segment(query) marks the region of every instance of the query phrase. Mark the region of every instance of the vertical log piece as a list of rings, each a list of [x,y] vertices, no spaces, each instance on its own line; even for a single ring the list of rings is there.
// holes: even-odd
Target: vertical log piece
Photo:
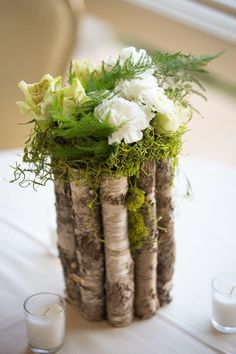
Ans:
[[[100,189],[102,206],[103,222],[105,245],[106,277],[107,314],[108,320],[113,327],[122,327],[128,325],[133,319],[134,285],[133,262],[129,247],[128,231],[127,210],[125,203],[125,199],[128,188],[128,182],[126,177],[113,177],[103,174],[101,180],[101,185]]]
[[[102,237],[102,219],[100,209],[97,202],[90,209],[88,205],[94,197],[94,193],[85,181],[79,181],[81,183],[71,182],[71,190],[75,223],[75,232],[76,240],[78,245],[77,252],[80,273],[79,278],[82,316],[89,321],[98,321],[105,318],[105,288],[104,265],[104,248],[101,241]]]
[[[172,287],[172,279],[174,271],[175,257],[174,221],[172,198],[172,186],[171,165],[169,160],[157,161],[156,180],[156,188],[157,210],[157,218],[162,217],[158,225],[166,231],[159,230],[158,247],[158,257],[157,280],[157,288],[159,300],[161,305],[168,303],[172,300],[170,292]]]
[[[156,164],[155,159],[151,161],[148,161],[143,164],[142,169],[137,180],[137,187],[141,189],[145,194],[145,204],[142,206],[141,210],[148,233],[145,242],[142,247],[137,253],[135,257],[135,313],[137,317],[144,318],[148,318],[155,314],[157,309],[159,306],[159,301],[157,295],[157,229],[156,206],[155,183]]]
[[[57,222],[58,246],[59,251],[59,255],[62,265],[63,269],[66,288],[66,292],[67,300],[72,303],[76,304],[80,304],[80,299],[79,286],[76,280],[78,276],[79,272],[79,268],[76,256],[76,245],[74,233],[74,225],[72,209],[71,196],[70,184],[59,180],[55,180],[54,185],[56,200]]]

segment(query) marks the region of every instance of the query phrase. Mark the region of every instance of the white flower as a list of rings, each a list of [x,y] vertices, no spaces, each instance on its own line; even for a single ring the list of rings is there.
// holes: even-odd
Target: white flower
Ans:
[[[174,113],[174,105],[172,101],[166,96],[164,90],[158,84],[157,80],[154,76],[149,73],[144,73],[137,78],[138,79],[127,80],[119,82],[115,88],[115,92],[126,99],[134,101],[139,104],[142,109],[144,110],[150,121],[154,118],[157,112],[161,113],[168,116],[172,116]]]
[[[25,96],[25,101],[21,101],[17,102],[21,113],[24,114],[31,113],[42,131],[46,130],[49,124],[51,117],[50,110],[56,100],[63,108],[63,114],[70,114],[77,105],[86,100],[86,96],[85,91],[79,79],[75,77],[72,81],[72,84],[61,88],[61,77],[53,78],[50,74],[44,75],[40,82],[32,84],[28,84],[22,80],[19,84],[19,87],[23,92]]]
[[[187,124],[187,122],[191,119],[192,115],[192,111],[190,107],[185,107],[181,105],[176,105],[174,108],[174,112],[170,115],[163,114],[159,114],[157,120],[158,118],[158,124],[160,129],[162,133],[169,134],[171,134],[177,131],[181,125]]]
[[[146,115],[142,109],[134,102],[127,101],[123,98],[115,96],[111,99],[104,100],[100,105],[95,108],[94,113],[96,118],[101,122],[106,120],[114,127],[118,129],[108,137],[108,144],[120,143],[124,138],[124,142],[128,144],[141,140],[143,135],[142,130],[149,126],[149,122]]]
[[[147,63],[151,63],[151,57],[147,55],[147,52],[143,49],[141,49],[137,51],[135,47],[127,47],[122,49],[119,56],[120,58],[121,64],[122,64],[130,57],[133,64],[137,64],[141,59],[145,59],[144,62]]]
[[[178,118],[179,124],[179,125],[183,124],[187,124],[192,117],[192,111],[191,107],[185,107],[182,105],[176,105],[175,108],[175,113]]]
[[[163,89],[158,87],[159,88],[153,89],[149,89],[142,92],[139,98],[140,102],[144,104],[149,110],[157,112],[164,114],[168,116],[172,116],[174,113],[174,105],[172,101],[166,96]]]
[[[78,60],[72,60],[72,64],[71,71],[74,76],[80,80],[84,86],[89,76],[92,72],[96,70],[100,70],[100,67],[99,67],[91,62],[89,59],[85,58],[86,59]]]
[[[54,91],[57,86],[61,84],[61,76],[54,79],[51,75],[47,74],[43,76],[40,82],[31,84],[27,84],[25,81],[21,81],[18,85],[23,92],[25,97],[25,101],[19,101],[16,103],[19,107],[22,114],[25,114],[31,112],[36,115],[40,115],[41,113],[40,105],[48,95]]]
[[[158,121],[159,131],[167,135],[171,134],[177,131],[179,127],[179,122],[176,115],[168,116],[163,114],[159,114],[157,120],[158,118]]]
[[[144,72],[146,73],[141,74],[138,78],[130,80],[123,80],[118,83],[115,88],[115,92],[119,94],[121,96],[129,100],[134,100],[134,101],[138,100],[143,92],[147,90],[158,90],[158,89],[162,90],[162,89],[158,87],[157,80],[154,76],[149,73]]]
[[[55,93],[55,98],[56,96],[58,102],[60,102],[63,108],[63,113],[69,115],[72,110],[79,104],[85,101],[86,100],[86,96],[85,91],[79,79],[75,77],[72,81],[71,85],[63,87],[64,88],[58,89]]]
[[[31,84],[27,84],[25,81],[21,81],[18,86],[23,92],[25,97],[25,101],[20,101],[16,102],[16,103],[20,109],[21,114],[25,114],[30,113],[34,116],[34,118],[38,123],[41,130],[44,131],[47,129],[50,118],[48,112],[48,107],[52,104],[53,100],[53,94],[57,88],[61,86],[61,77],[53,78],[51,75],[47,74],[43,76],[40,82]]]
[[[106,68],[112,68],[116,63],[118,59],[121,66],[130,58],[132,63],[136,64],[142,59],[145,64],[149,64],[153,63],[151,57],[147,55],[147,52],[143,49],[138,50],[134,47],[127,47],[122,49],[118,57],[119,58],[109,57],[107,61],[105,61]],[[148,72],[153,73],[155,69],[149,69],[147,70]]]

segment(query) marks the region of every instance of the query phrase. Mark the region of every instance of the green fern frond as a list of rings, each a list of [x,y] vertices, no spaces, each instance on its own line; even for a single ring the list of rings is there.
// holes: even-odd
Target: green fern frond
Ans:
[[[164,52],[157,51],[152,57],[153,63],[155,64],[156,68],[155,76],[158,78],[159,84],[165,88],[171,99],[179,101],[184,104],[188,104],[185,98],[189,95],[193,93],[199,95],[205,99],[205,97],[203,93],[205,90],[202,84],[198,78],[198,74],[207,74],[206,66],[214,59],[220,56],[223,53],[219,53],[215,55],[208,55],[196,56],[189,54],[185,54],[178,52],[173,54]]]
[[[119,81],[124,80],[130,80],[138,76],[143,73],[147,70],[154,67],[152,63],[148,59],[148,55],[145,55],[140,58],[138,62],[134,63],[132,57],[128,58],[121,66],[120,59],[119,57],[115,64],[111,69],[105,62],[102,62],[101,72],[94,71],[90,76],[86,84],[85,89],[87,93],[99,90],[113,90],[115,86]]]
[[[97,138],[106,138],[115,131],[115,128],[110,125],[107,120],[100,122],[94,117],[92,113],[84,115],[80,119],[76,119],[76,117],[64,115],[62,112],[58,112],[53,114],[52,115],[53,122],[57,124],[56,125],[52,132],[52,136],[57,137],[64,137],[65,139],[76,138],[94,137]]]

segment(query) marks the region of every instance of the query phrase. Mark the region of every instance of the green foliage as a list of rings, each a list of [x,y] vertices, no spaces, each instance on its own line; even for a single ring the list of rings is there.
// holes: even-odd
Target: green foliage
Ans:
[[[113,166],[113,170],[115,170],[118,174],[127,176],[129,177],[138,175],[142,162],[145,161],[155,159],[169,159],[173,161],[173,167],[176,163],[177,157],[181,149],[182,145],[182,135],[186,132],[186,128],[183,126],[176,132],[169,136],[167,136],[156,133],[153,127],[144,131],[143,139],[133,144],[126,145],[123,141],[117,148],[117,153],[110,156],[108,160],[108,165]]]
[[[185,132],[186,128],[182,127],[175,133],[170,136],[166,136],[155,133],[154,128],[146,129],[142,140],[132,144],[125,144],[124,142],[116,146],[108,145],[106,140],[90,138],[84,142],[83,138],[66,140],[60,137],[53,139],[49,130],[43,134],[36,126],[24,151],[24,160],[30,167],[26,169],[18,165],[15,169],[15,180],[18,180],[22,186],[27,186],[30,182],[34,185],[40,184],[44,185],[47,180],[53,180],[55,176],[63,179],[69,178],[73,180],[82,178],[86,178],[91,188],[95,190],[99,187],[99,179],[102,172],[106,172],[113,176],[117,175],[130,177],[137,176],[140,170],[140,167],[144,160],[161,159],[170,159],[174,170],[177,163],[177,157],[181,149],[182,143],[182,136]],[[73,174],[74,169],[78,170],[81,174]],[[60,175],[58,176],[58,171],[60,171]]]
[[[52,120],[51,124],[47,132],[47,144],[46,148],[50,156],[57,160],[68,161],[83,159],[86,161],[91,158],[98,159],[106,159],[115,147],[108,145],[108,136],[115,131],[115,128],[110,125],[107,120],[100,122],[95,118],[91,109],[91,105],[96,105],[98,97],[94,96],[93,98],[77,107],[75,107],[69,115],[64,114],[62,108],[56,102],[50,112]]]
[[[88,93],[87,98],[87,100],[76,107],[74,114],[78,117],[83,115],[87,113],[92,113],[96,106],[97,106],[105,99],[109,98],[110,99],[115,95],[110,92],[111,91],[104,90],[101,90],[97,91]]]
[[[107,144],[107,139],[102,139],[98,141],[95,141],[91,138],[84,139],[76,139],[74,143],[72,142],[66,143],[68,142],[64,141],[63,145],[62,142],[54,142],[50,147],[49,153],[57,160],[68,161],[68,162],[80,159],[84,159],[84,161],[91,159],[89,158],[99,159],[103,159],[108,157],[112,150],[112,147]]]
[[[64,115],[62,112],[58,113],[52,115],[53,122],[57,123],[56,124],[53,133],[54,136],[63,137],[67,139],[74,138],[94,137],[97,138],[106,138],[115,131],[115,128],[110,125],[108,121],[100,122],[96,119],[94,117],[92,113],[86,114],[79,119],[76,119],[76,117]]]
[[[113,90],[116,84],[121,80],[130,80],[145,72],[147,69],[154,68],[153,64],[148,61],[148,55],[144,55],[146,56],[142,56],[138,62],[134,64],[132,58],[133,57],[128,58],[121,66],[120,59],[118,59],[115,65],[111,68],[107,66],[103,61],[102,65],[101,72],[95,71],[91,74],[86,84],[85,89],[87,93],[99,90]]]
[[[152,57],[153,62],[156,67],[155,77],[156,76],[161,86],[167,90],[167,93],[171,99],[176,100],[186,105],[189,105],[189,103],[186,99],[187,96],[193,93],[197,94],[204,98],[205,98],[203,92],[205,91],[203,86],[199,80],[198,77],[199,74],[207,74],[208,72],[206,69],[207,64],[214,59],[218,57],[221,53],[214,55],[208,55],[196,56],[189,54],[185,54],[178,52],[173,54],[164,52],[157,51]]]
[[[72,61],[71,59],[69,63],[68,76],[68,83],[71,84],[72,84],[73,80],[75,77],[75,75],[72,71]]]

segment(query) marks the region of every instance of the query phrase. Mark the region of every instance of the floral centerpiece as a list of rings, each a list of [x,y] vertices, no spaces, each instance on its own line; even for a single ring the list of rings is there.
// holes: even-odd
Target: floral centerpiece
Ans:
[[[30,136],[25,146],[23,160],[29,167],[16,165],[14,178],[22,184],[45,185],[46,181],[53,180],[55,186],[59,253],[64,272],[67,300],[80,305],[84,318],[94,321],[107,318],[111,325],[118,327],[128,325],[134,317],[147,318],[155,314],[159,306],[169,302],[175,257],[174,225],[171,188],[184,133],[191,118],[193,109],[189,101],[189,94],[194,93],[202,94],[203,88],[197,77],[198,73],[206,73],[205,67],[214,56],[195,56],[178,53],[172,54],[158,52],[149,56],[145,50],[131,47],[122,50],[118,58],[110,58],[97,66],[86,60],[73,60],[70,64],[67,83],[63,84],[61,76],[54,78],[47,73],[39,83],[29,84],[22,81],[18,84],[25,96],[25,100],[17,103],[22,113],[30,113],[33,118],[30,122],[33,126]]]

